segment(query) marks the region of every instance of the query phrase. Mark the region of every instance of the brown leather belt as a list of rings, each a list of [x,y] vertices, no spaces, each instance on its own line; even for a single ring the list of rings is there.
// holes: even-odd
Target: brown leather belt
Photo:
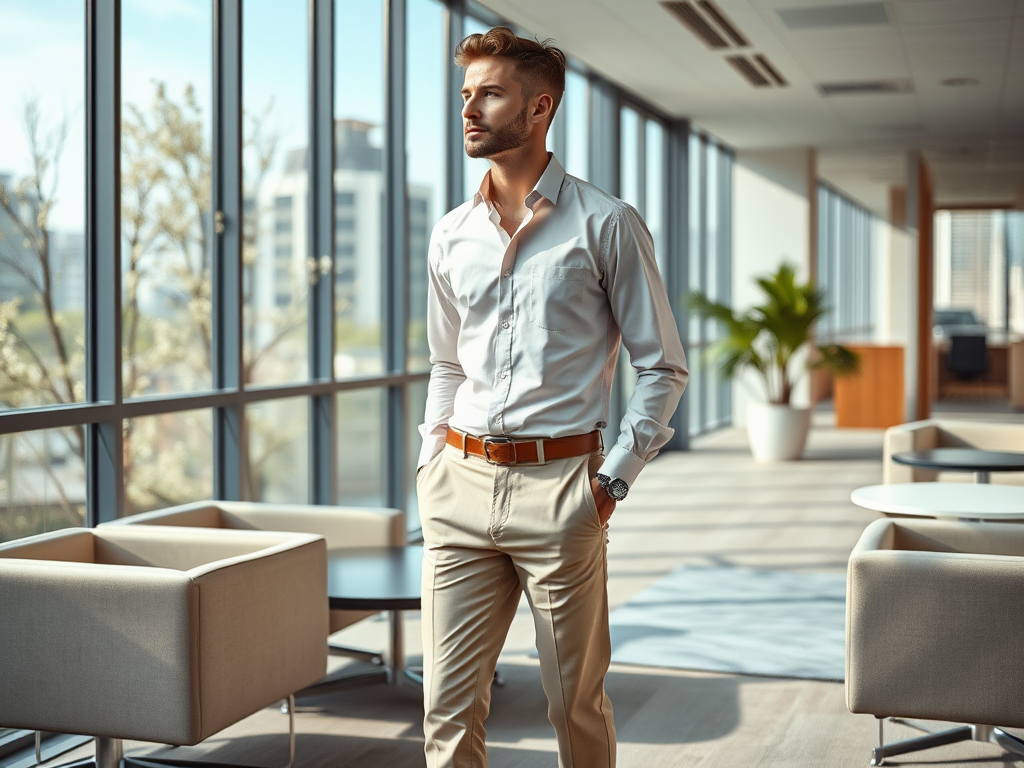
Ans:
[[[519,439],[501,436],[491,436],[477,437],[448,427],[446,443],[462,451],[464,456],[470,455],[482,458],[489,463],[497,465],[514,465],[523,464],[542,465],[553,460],[580,456],[601,451],[603,447],[601,432],[597,430],[590,433],[559,438]]]

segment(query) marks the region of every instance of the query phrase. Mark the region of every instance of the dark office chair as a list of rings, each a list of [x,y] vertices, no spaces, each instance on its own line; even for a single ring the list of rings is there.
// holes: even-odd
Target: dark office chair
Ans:
[[[986,337],[982,335],[952,335],[950,339],[950,344],[946,360],[947,367],[958,379],[969,380],[977,377],[985,373],[989,368]]]

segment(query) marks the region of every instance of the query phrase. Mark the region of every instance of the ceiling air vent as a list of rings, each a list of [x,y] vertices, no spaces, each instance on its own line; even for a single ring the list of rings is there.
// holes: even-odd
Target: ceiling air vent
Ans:
[[[777,11],[782,23],[791,30],[801,30],[835,28],[857,26],[886,25],[891,23],[884,2],[869,2],[869,3],[835,4],[783,9]]]
[[[900,93],[910,93],[912,89],[910,81],[905,79],[895,79],[893,80],[863,81],[856,81],[825,83],[819,83],[817,87],[820,93],[824,96],[857,95],[870,95]]]
[[[777,86],[784,87],[788,85],[788,82],[769,61],[765,55],[761,54],[755,54],[753,58],[774,82]]]
[[[733,42],[738,47],[749,47],[750,43],[742,34],[725,14],[715,3],[710,0],[699,0],[698,5],[708,16],[712,18],[717,25]]]
[[[716,50],[730,47],[728,41],[720,34],[713,27],[690,2],[662,2],[661,5],[711,49]]]
[[[738,55],[725,57],[728,63],[734,67],[739,73],[743,77],[752,85],[756,87],[763,87],[770,86],[771,83],[764,74],[760,72],[746,56]]]
[[[719,50],[751,47],[751,43],[713,0],[696,0],[692,2],[683,0],[674,2],[662,1],[661,5],[712,50]],[[788,82],[764,54],[752,54],[752,58],[739,54],[726,56],[726,60],[747,82],[756,87],[787,86]]]

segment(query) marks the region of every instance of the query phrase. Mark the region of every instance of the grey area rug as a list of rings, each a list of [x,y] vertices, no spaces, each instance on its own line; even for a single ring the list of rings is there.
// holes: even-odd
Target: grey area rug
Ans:
[[[612,661],[617,663],[780,677],[842,681],[844,677],[845,624],[845,575],[740,568],[683,566],[667,575],[611,614]]]

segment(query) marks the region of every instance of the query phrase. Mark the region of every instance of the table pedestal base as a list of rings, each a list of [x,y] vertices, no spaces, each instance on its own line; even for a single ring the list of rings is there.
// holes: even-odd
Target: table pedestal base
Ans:
[[[965,725],[904,740],[886,745],[884,741],[883,726],[884,718],[879,718],[879,746],[872,750],[871,766],[883,766],[886,758],[963,741],[975,741],[992,743],[1015,755],[1024,756],[1024,741],[997,727],[986,725]],[[926,730],[905,720],[890,718],[895,722],[900,722],[920,730]]]
[[[398,685],[407,680],[422,686],[422,673],[405,665],[403,611],[399,610],[388,611],[389,617],[389,649],[386,665],[380,653],[341,646],[329,645],[329,655],[343,655],[373,664],[379,668],[363,672],[330,675],[297,693],[296,696],[304,698],[340,690],[382,683]]]

